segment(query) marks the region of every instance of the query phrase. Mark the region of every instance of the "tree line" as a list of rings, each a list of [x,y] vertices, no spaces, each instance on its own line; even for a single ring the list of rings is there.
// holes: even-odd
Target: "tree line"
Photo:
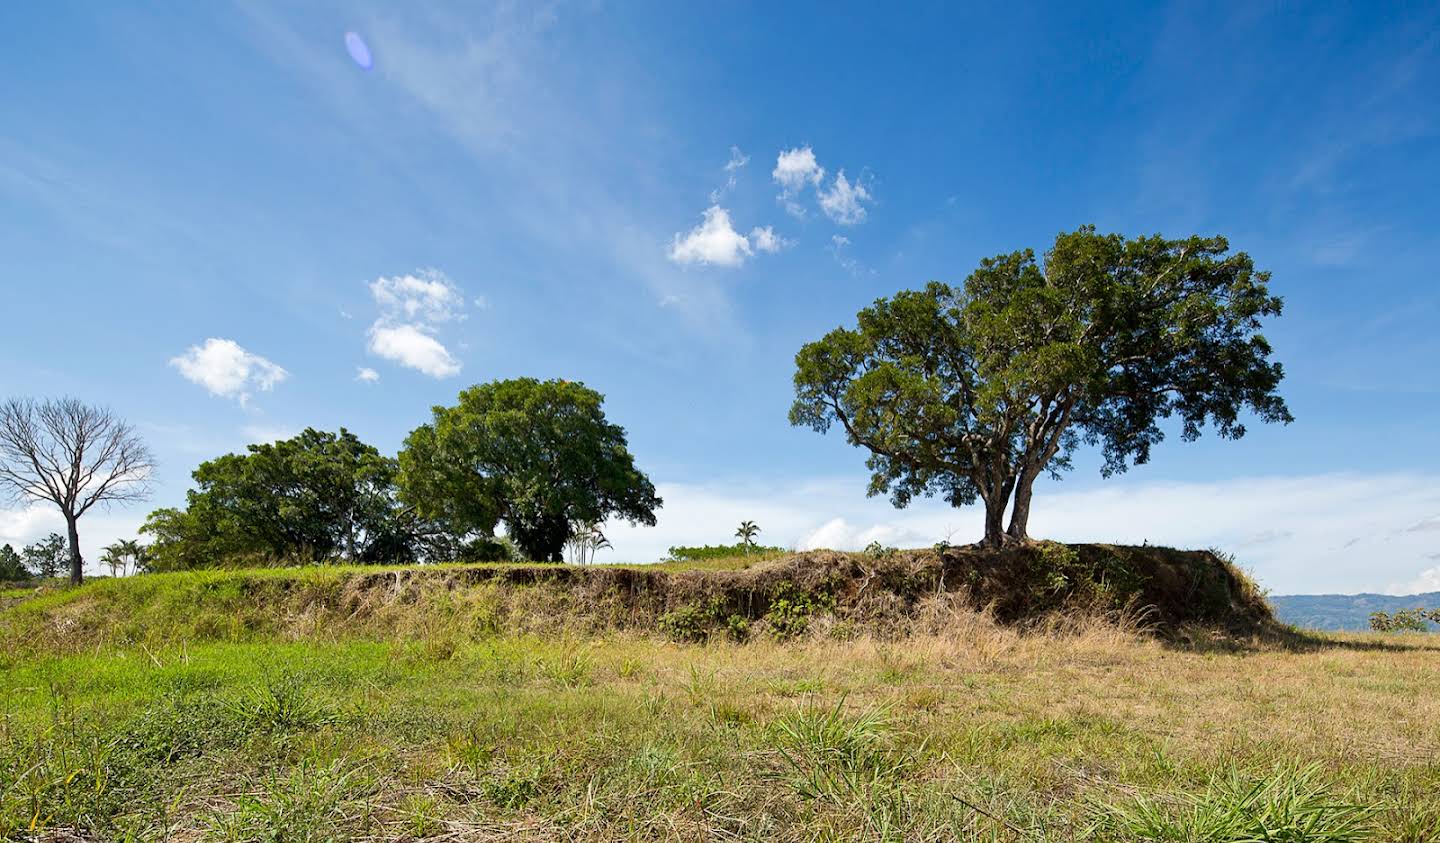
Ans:
[[[597,525],[614,517],[651,525],[662,502],[648,477],[636,468],[623,429],[605,419],[600,393],[574,382],[524,378],[474,386],[461,392],[456,406],[433,408],[432,421],[413,430],[396,457],[385,456],[344,428],[335,433],[307,429],[292,439],[248,446],[247,453],[226,455],[199,465],[184,507],[155,510],[140,529],[152,538],[146,563],[148,570],[179,570],[215,565],[282,561],[313,562],[336,559],[359,563],[401,563],[425,561],[490,561],[514,557],[550,562],[562,561],[567,544],[589,547],[596,541]]]
[[[67,573],[71,556],[69,543],[64,536],[52,532],[48,536],[17,551],[11,544],[0,545],[0,582],[16,582],[37,579],[55,579]],[[148,549],[137,540],[124,538],[103,548],[99,562],[109,569],[112,577],[147,569]]]
[[[1171,425],[1191,441],[1209,425],[1224,439],[1246,434],[1245,413],[1265,422],[1289,423],[1291,414],[1277,390],[1284,374],[1260,328],[1281,314],[1283,301],[1269,290],[1270,276],[1221,237],[1126,237],[1085,227],[1059,235],[1040,259],[1028,249],[984,259],[957,287],[937,281],[878,300],[857,314],[857,322],[804,345],[797,355],[790,423],[824,433],[838,424],[851,444],[869,451],[870,495],[887,494],[897,508],[920,496],[938,495],[955,507],[983,503],[985,547],[1027,541],[1036,479],[1062,476],[1081,444],[1099,447],[1105,477],[1146,462]],[[524,378],[473,386],[409,435],[397,456],[388,458],[343,428],[334,433],[308,429],[298,436],[201,463],[184,506],[153,511],[142,528],[153,540],[142,565],[156,571],[269,560],[383,562],[495,559],[513,552],[534,561],[561,561],[567,547],[582,561],[609,545],[599,527],[612,517],[653,526],[660,499],[629,453],[624,430],[605,419],[602,395],[575,382]],[[132,429],[108,412],[68,400],[0,404],[0,488],[21,502],[50,501],[66,519],[71,580],[81,578],[76,522],[89,508],[144,498],[154,461]],[[748,521],[736,533],[748,551],[758,530]]]

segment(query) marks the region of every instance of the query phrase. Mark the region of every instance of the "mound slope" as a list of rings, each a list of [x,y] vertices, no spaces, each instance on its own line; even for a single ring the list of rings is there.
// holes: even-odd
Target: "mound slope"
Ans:
[[[0,631],[18,650],[79,651],[99,645],[156,645],[188,641],[361,636],[432,637],[510,630],[543,633],[631,630],[693,641],[721,634],[738,639],[761,634],[790,637],[822,630],[897,635],[943,622],[944,609],[965,608],[990,612],[1001,623],[1025,625],[1062,613],[1140,613],[1146,626],[1165,636],[1195,625],[1237,634],[1256,634],[1275,624],[1267,603],[1245,574],[1212,553],[1152,547],[1039,543],[1000,550],[897,551],[881,556],[823,551],[797,553],[739,570],[683,570],[630,566],[504,565],[281,569],[191,572],[106,580],[28,600],[0,613]]]

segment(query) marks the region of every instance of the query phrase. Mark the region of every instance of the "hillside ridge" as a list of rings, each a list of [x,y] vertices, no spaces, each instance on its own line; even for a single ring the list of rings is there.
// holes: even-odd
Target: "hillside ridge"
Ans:
[[[819,551],[796,553],[738,569],[520,564],[213,570],[106,580],[29,599],[0,613],[0,631],[21,646],[71,652],[99,645],[146,645],[190,641],[351,636],[402,637],[468,636],[500,629],[542,633],[626,630],[684,640],[762,635],[786,638],[825,629],[840,635],[865,632],[890,636],[907,634],[953,608],[988,612],[1000,623],[1025,625],[1059,613],[1125,614],[1164,635],[1195,624],[1246,635],[1274,624],[1268,604],[1244,573],[1210,552],[1148,547],[1038,543],[997,550],[958,548],[866,554]]]

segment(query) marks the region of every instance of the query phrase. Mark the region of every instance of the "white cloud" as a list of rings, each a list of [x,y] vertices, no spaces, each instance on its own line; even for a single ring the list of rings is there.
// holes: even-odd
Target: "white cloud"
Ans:
[[[819,163],[811,147],[807,146],[781,151],[771,177],[782,189],[779,199],[790,214],[801,218],[807,212],[797,199],[807,187],[814,187],[821,210],[833,221],[842,225],[854,225],[863,222],[868,214],[864,203],[873,201],[873,195],[860,178],[851,183],[841,168],[828,190],[822,186],[826,171]]]
[[[247,406],[251,390],[268,391],[288,377],[287,371],[264,357],[251,353],[231,339],[209,338],[202,345],[192,346],[183,354],[169,361],[185,378],[203,387],[212,394],[221,397],[237,399],[241,406]]]
[[[750,232],[749,238],[755,249],[769,253],[775,253],[792,244],[790,241],[776,234],[772,226],[757,227]]]
[[[453,376],[461,371],[461,365],[436,335],[441,324],[465,319],[466,298],[463,291],[443,273],[432,269],[423,269],[407,275],[378,278],[368,285],[381,314],[370,327],[368,349],[373,354],[436,378]],[[361,368],[356,380],[372,383],[380,377],[374,370]],[[482,307],[483,297],[478,297],[475,302]]]
[[[837,173],[834,183],[828,191],[821,189],[818,193],[819,204],[827,216],[835,222],[844,225],[855,225],[864,221],[867,213],[861,203],[873,200],[872,196],[865,186],[858,180],[852,184],[846,177],[843,169]]]
[[[1129,476],[1081,489],[1050,482],[1037,488],[1030,532],[1040,538],[1229,549],[1276,593],[1383,591],[1389,583],[1416,581],[1407,590],[1430,580],[1417,578],[1418,562],[1435,551],[1432,534],[1405,531],[1440,508],[1440,475],[1341,475],[1251,477],[1204,483],[1136,482]],[[609,524],[605,533],[616,546],[615,561],[650,561],[662,557],[668,546],[728,542],[739,520],[754,519],[761,525],[763,543],[789,547],[824,545],[857,551],[872,541],[903,547],[923,547],[943,539],[958,544],[978,539],[983,515],[978,507],[955,509],[931,499],[918,500],[905,510],[895,510],[885,499],[864,497],[865,477],[854,476],[781,486],[762,484],[747,486],[659,484],[665,503],[654,528]]]
[[[380,375],[376,370],[366,367],[357,367],[357,372],[355,378],[356,381],[364,383],[374,383],[380,381]]]
[[[461,370],[461,365],[441,342],[427,332],[425,326],[414,324],[386,325],[379,321],[372,326],[370,333],[369,350],[376,355],[436,378],[443,378],[458,374]]]
[[[824,177],[825,171],[819,164],[811,147],[807,145],[780,152],[771,176],[782,188],[785,195],[794,195],[802,191],[807,185],[818,186]]]
[[[852,525],[843,518],[834,518],[800,540],[797,545],[798,550],[827,549],[862,549],[876,542],[888,546],[902,546],[913,547],[936,543],[929,536],[907,528],[884,524],[873,525],[863,529]]]
[[[398,321],[417,321],[436,324],[465,318],[463,311],[465,299],[463,292],[442,273],[432,269],[424,269],[413,274],[391,277],[381,277],[370,283],[369,288],[384,317]]]
[[[669,254],[670,260],[682,264],[711,264],[730,267],[740,266],[753,252],[748,239],[734,229],[728,211],[714,204],[704,212],[702,222],[682,237],[679,233],[674,236]]]
[[[1407,584],[1394,586],[1388,592],[1395,595],[1422,594],[1420,593],[1440,592],[1440,565],[1423,571],[1413,580]]]

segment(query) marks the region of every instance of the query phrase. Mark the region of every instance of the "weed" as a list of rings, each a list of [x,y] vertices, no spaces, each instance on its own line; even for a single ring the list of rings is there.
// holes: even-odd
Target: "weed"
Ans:
[[[256,841],[267,843],[331,843],[350,839],[348,820],[357,813],[353,809],[361,796],[372,785],[358,768],[348,768],[339,761],[323,767],[306,762],[291,769],[288,774],[271,773],[260,783],[257,792],[241,796],[231,808],[211,811],[208,824],[211,834],[220,840],[238,843]]]
[[[774,725],[777,747],[794,774],[792,783],[801,796],[842,804],[856,798],[869,798],[878,790],[892,785],[910,764],[910,756],[889,750],[887,744],[891,736],[888,719],[882,710],[873,709],[852,717],[843,712],[843,698],[831,708],[810,708],[783,717]]]
[[[313,697],[295,675],[282,674],[268,678],[263,684],[229,700],[226,705],[233,714],[253,729],[264,730],[279,734],[285,734],[310,730],[335,721],[335,715]]]
[[[1373,839],[1375,808],[1345,801],[1333,794],[1323,782],[1318,765],[1281,768],[1259,777],[1244,776],[1233,770],[1212,780],[1203,793],[1168,799],[1137,797],[1124,803],[1101,806],[1097,827],[1134,841],[1204,841],[1208,843],[1348,843]]]

